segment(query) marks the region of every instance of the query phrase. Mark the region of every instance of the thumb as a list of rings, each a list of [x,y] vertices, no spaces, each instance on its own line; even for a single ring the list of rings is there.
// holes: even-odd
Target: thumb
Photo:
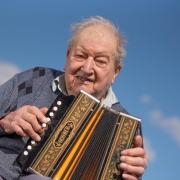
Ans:
[[[48,109],[47,107],[43,107],[39,109],[41,110],[40,111],[45,115],[47,113]]]
[[[134,146],[137,147],[142,147],[143,141],[141,136],[140,135],[136,135],[135,137]]]

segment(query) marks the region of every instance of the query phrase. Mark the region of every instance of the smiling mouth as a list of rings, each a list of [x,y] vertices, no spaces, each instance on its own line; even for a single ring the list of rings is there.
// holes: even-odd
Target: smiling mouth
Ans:
[[[94,82],[94,80],[92,80],[92,79],[80,76],[76,76],[77,79],[80,80],[81,83],[85,84],[89,84]]]

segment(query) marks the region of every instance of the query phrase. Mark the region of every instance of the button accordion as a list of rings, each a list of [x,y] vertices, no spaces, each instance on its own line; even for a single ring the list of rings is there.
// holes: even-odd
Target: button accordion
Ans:
[[[86,179],[99,180],[121,179],[121,175],[122,173],[118,167],[120,154],[122,150],[132,147],[134,136],[140,128],[140,119],[131,116],[114,110],[101,104],[100,101],[83,91],[82,90],[77,97],[60,95],[58,96],[49,109],[46,115],[48,122],[42,124],[42,128],[44,128],[44,132],[41,136],[41,142],[36,142],[31,139],[29,139],[23,150],[19,155],[16,160],[24,171],[50,177],[55,180],[77,179],[88,180]]]

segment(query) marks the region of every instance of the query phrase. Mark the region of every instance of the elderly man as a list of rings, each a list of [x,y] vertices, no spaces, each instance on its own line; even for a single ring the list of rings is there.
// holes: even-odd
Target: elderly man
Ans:
[[[93,17],[75,25],[73,30],[73,34],[69,42],[67,53],[67,60],[64,68],[65,72],[58,71],[53,69],[38,67],[26,71],[16,75],[11,79],[0,87],[0,160],[0,176],[4,179],[17,179],[22,172],[21,171],[20,167],[13,165],[14,160],[22,149],[27,140],[28,136],[32,138],[36,141],[41,141],[40,133],[42,132],[41,123],[46,122],[45,113],[60,92],[66,95],[77,95],[81,89],[97,98],[103,103],[119,111],[126,112],[124,108],[121,106],[111,88],[111,86],[114,82],[122,67],[122,63],[125,52],[123,46],[123,39],[114,25],[107,20],[101,17]],[[145,152],[142,146],[142,138],[138,135],[135,139],[135,146],[134,148],[122,151],[121,158],[120,156],[121,163],[119,166],[123,171],[123,179],[136,180],[143,174],[147,162],[146,161]],[[24,179],[41,179],[46,177],[41,177],[31,175],[20,178]]]

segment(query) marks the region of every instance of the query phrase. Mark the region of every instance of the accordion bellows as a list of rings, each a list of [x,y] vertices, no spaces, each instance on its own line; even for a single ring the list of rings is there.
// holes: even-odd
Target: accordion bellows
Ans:
[[[136,118],[114,110],[103,105],[96,99],[90,95],[82,91],[76,98],[69,96],[59,95],[48,111],[46,115],[49,120],[49,124],[42,125],[45,129],[44,133],[40,142],[35,142],[31,139],[29,139],[23,151],[18,157],[16,161],[19,163],[24,171],[31,172],[41,175],[50,177],[55,180],[74,179],[92,180],[97,179],[107,180],[114,179],[121,179],[121,173],[118,167],[119,159],[121,151],[132,146],[133,140],[134,137],[140,124],[140,120]]]

